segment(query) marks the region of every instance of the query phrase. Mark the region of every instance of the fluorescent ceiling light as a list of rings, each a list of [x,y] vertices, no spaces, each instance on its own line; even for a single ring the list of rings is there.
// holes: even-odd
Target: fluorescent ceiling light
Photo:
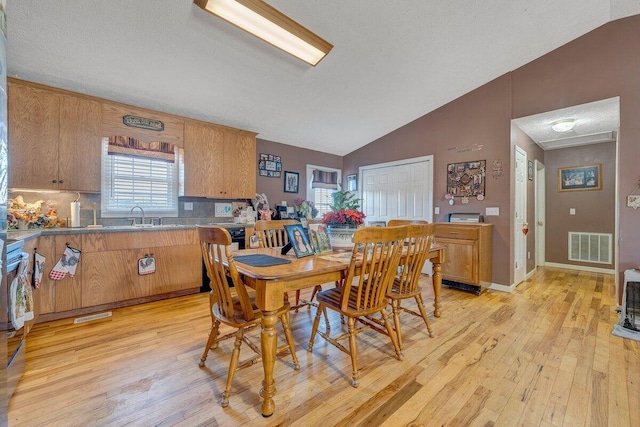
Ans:
[[[329,43],[261,0],[194,0],[195,4],[205,10],[254,35],[296,57],[314,66],[334,47]]]
[[[553,130],[557,132],[567,132],[573,129],[573,128],[575,124],[575,120],[573,119],[564,119],[553,122],[552,127]]]
[[[601,132],[592,134],[575,136],[571,137],[558,139],[541,141],[537,144],[545,150],[549,150],[566,148],[601,143],[612,142],[616,140],[615,132],[611,131]]]

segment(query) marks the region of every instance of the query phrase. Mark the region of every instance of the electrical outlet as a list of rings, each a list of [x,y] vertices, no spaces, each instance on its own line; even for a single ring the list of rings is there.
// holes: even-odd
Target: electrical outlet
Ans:
[[[575,215],[576,213],[576,209],[574,208],[570,208],[570,210],[569,214],[571,215]]]
[[[530,260],[531,258],[531,253],[529,250],[527,253],[527,259]]]
[[[184,202],[184,210],[187,211],[192,211],[193,209],[193,203],[191,202]]]
[[[434,209],[434,213],[437,215],[440,214],[440,209],[439,207],[435,207]]]

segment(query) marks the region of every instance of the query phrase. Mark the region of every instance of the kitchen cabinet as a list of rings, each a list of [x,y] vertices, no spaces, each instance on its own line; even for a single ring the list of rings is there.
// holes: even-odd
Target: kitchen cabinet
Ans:
[[[9,79],[8,84],[8,146],[11,163],[9,170],[9,186],[13,188],[47,189],[94,192],[100,192],[101,105],[93,100],[61,94],[36,85],[19,82]]]
[[[445,261],[442,265],[442,275],[443,283],[451,286],[474,292],[478,294],[484,289],[491,284],[492,276],[492,237],[493,225],[482,223],[469,224],[449,223],[437,223],[435,231],[435,239],[437,244],[445,247]]]
[[[49,274],[52,269],[61,258],[68,244],[77,249],[82,249],[82,241],[80,235],[67,235],[45,236],[43,235],[38,237],[37,243],[34,244],[38,252],[45,257],[45,267],[41,283],[40,288],[34,291],[39,295],[35,301],[36,305],[36,309],[39,315],[63,312],[81,308],[82,278],[82,269],[79,268],[83,261],[83,255],[80,256],[80,263],[73,278],[67,274],[63,279],[55,281],[49,278]]]
[[[241,198],[254,198],[256,191],[256,147],[255,134],[248,132],[212,125],[208,125],[186,120],[184,130],[185,196],[234,199]]]
[[[83,272],[82,295],[82,307],[85,308],[189,290],[198,291],[202,280],[202,270],[200,249],[195,230],[176,230],[172,231],[138,232],[132,233],[93,233],[83,234],[83,251],[81,264]],[[156,273],[145,275],[138,275],[138,260],[152,254],[156,261]]]

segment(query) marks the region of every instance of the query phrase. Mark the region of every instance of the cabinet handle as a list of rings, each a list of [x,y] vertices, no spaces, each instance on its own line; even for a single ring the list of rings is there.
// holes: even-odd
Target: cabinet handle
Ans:
[[[61,184],[65,182],[63,180],[59,180],[59,181],[57,182]]]
[[[52,184],[53,182],[54,184],[58,182],[57,180],[52,180]]]
[[[456,235],[460,233],[456,231],[450,231],[449,234]]]

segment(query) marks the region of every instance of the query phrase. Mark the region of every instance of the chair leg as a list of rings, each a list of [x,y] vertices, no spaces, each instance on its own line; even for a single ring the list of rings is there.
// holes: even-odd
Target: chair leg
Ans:
[[[319,324],[320,318],[325,309],[324,304],[320,303],[315,317],[314,320],[310,337],[308,347],[308,352],[312,352],[313,344],[314,344],[314,340]]]
[[[199,366],[202,367],[204,366],[208,353],[211,348],[217,348],[218,344],[217,337],[220,323],[217,319],[211,327],[209,336],[203,354],[199,363]]]
[[[422,296],[423,295],[419,294],[415,297],[421,316],[424,321],[428,331],[430,337],[433,337],[432,329],[425,310],[423,301]]]
[[[386,328],[388,334],[391,340],[395,350],[397,359],[399,360],[403,360],[404,356],[398,344],[398,341],[389,321],[389,315],[384,308],[381,312],[382,318]]]
[[[295,312],[298,313],[298,307],[300,299],[300,290],[296,290],[295,305]]]
[[[400,300],[391,299],[391,304],[393,313],[394,325],[399,347],[402,349],[402,336],[401,332],[399,315],[400,307]]]
[[[299,371],[300,367],[299,362],[295,351],[295,347],[290,327],[289,316],[289,311],[286,311],[280,318],[282,323],[285,335],[286,340],[290,350],[294,364],[294,369]]]
[[[221,404],[222,407],[228,407],[229,403],[229,399],[232,381],[237,367],[240,353],[240,349],[243,339],[243,335],[244,331],[241,327],[237,332],[229,367],[227,381],[225,390],[223,394],[223,398]]]
[[[349,343],[351,360],[352,364],[352,386],[356,389],[359,385],[358,377],[357,358],[356,332],[355,322],[357,320],[353,317],[349,317],[348,321]]]

